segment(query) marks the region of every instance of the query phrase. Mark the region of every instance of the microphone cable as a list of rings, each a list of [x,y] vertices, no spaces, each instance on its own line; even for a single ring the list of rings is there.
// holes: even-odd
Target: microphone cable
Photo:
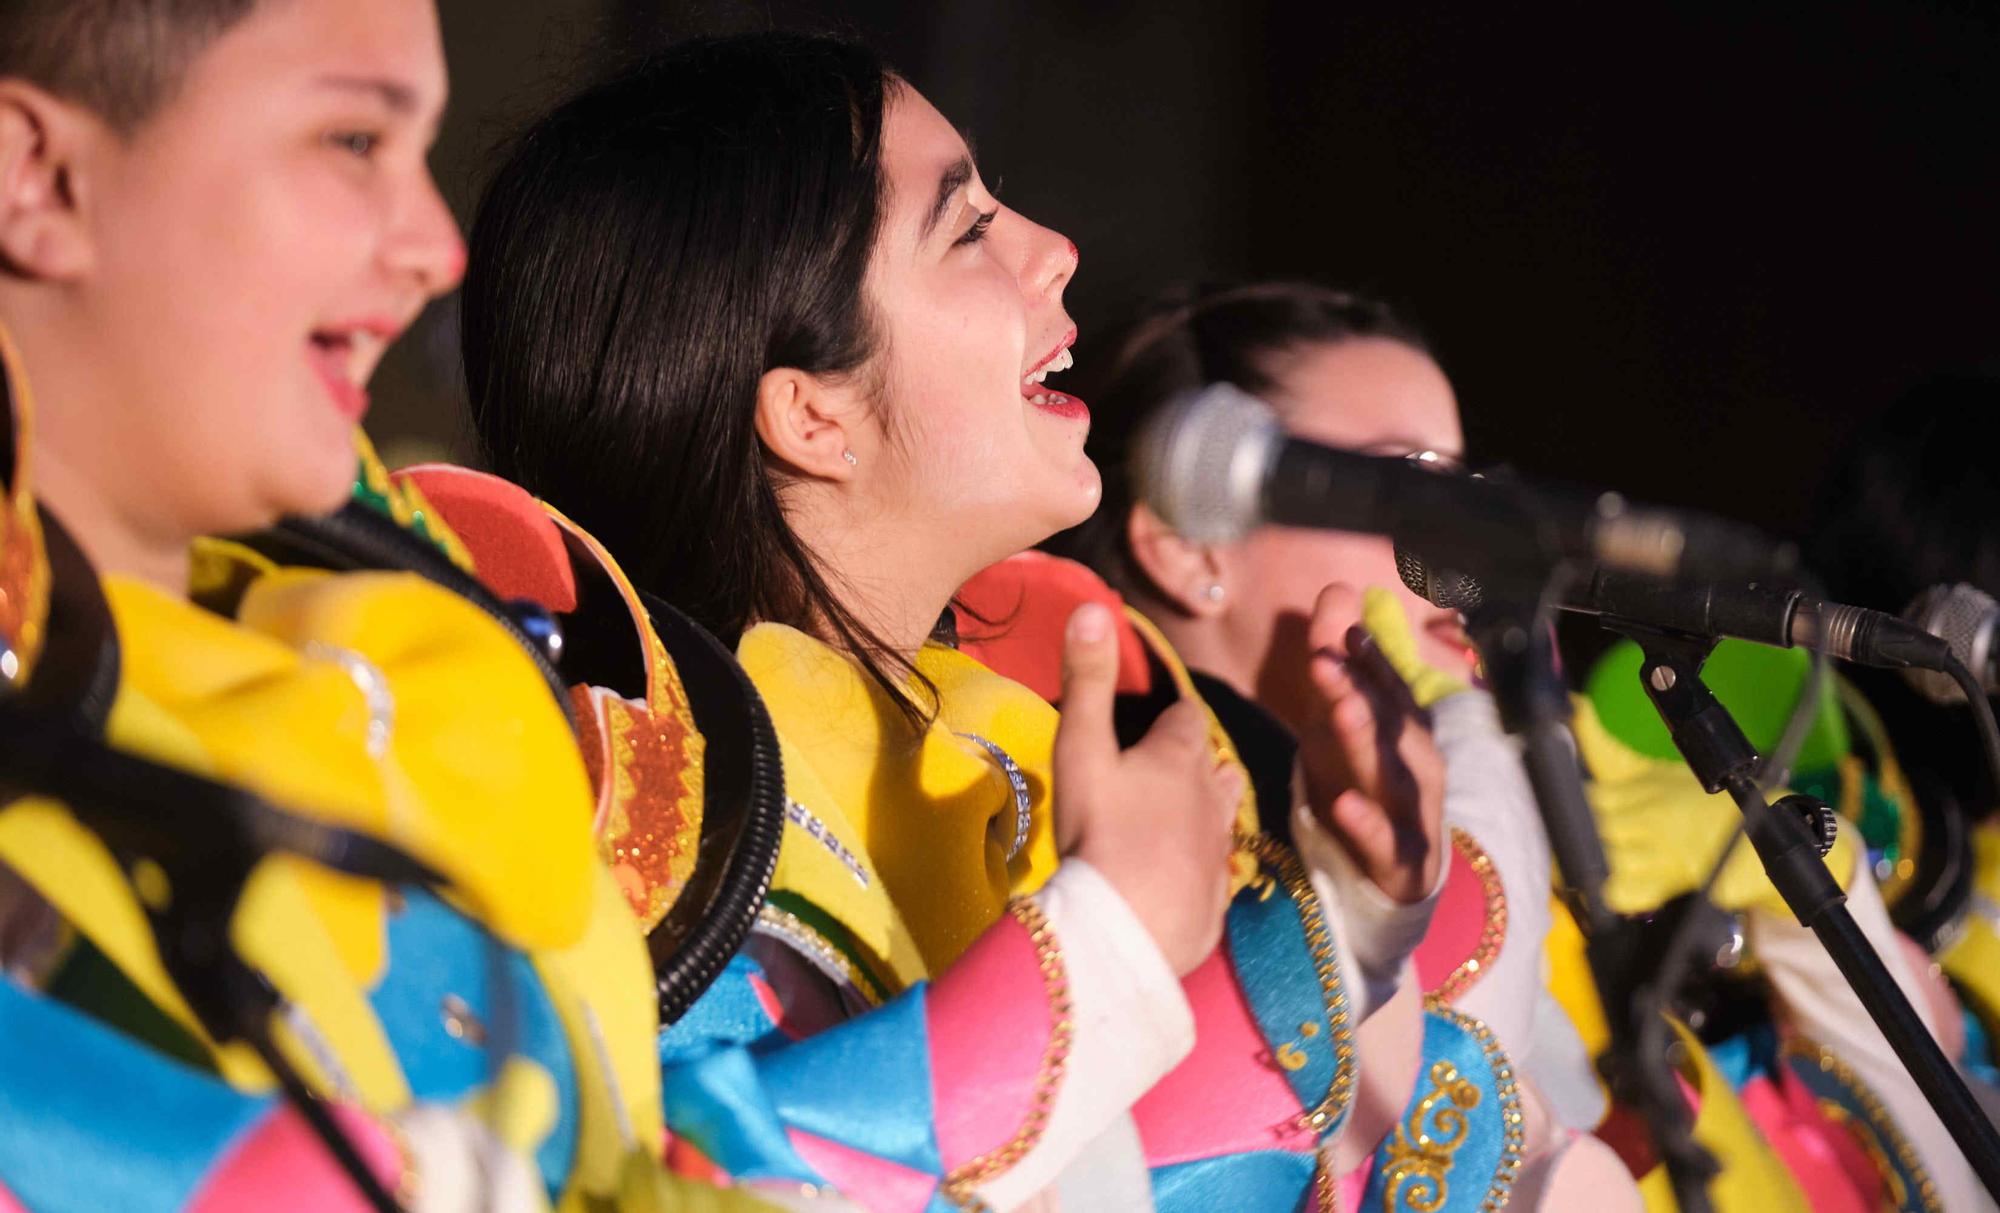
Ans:
[[[1984,759],[1995,787],[2000,787],[2000,723],[1996,722],[1995,712],[1986,691],[1977,676],[1953,653],[1947,657],[1943,670],[1962,690],[1971,709],[1980,738]]]

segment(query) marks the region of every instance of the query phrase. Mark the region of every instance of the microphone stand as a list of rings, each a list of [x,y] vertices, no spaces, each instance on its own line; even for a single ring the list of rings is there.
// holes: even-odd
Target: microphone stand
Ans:
[[[1510,587],[1490,587],[1484,603],[1467,616],[1468,631],[1481,655],[1503,727],[1523,739],[1523,761],[1553,853],[1565,882],[1574,890],[1590,968],[1611,1032],[1603,1067],[1614,1094],[1637,1110],[1648,1128],[1682,1213],[1707,1213],[1712,1207],[1706,1186],[1719,1167],[1692,1135],[1693,1119],[1669,1059],[1670,1036],[1665,1018],[1648,1010],[1664,1001],[1639,985],[1650,970],[1635,939],[1638,926],[1611,912],[1601,896],[1609,866],[1583,788],[1578,760],[1568,731],[1569,697],[1556,665],[1552,630],[1540,602],[1543,587],[1524,575]]]
[[[1773,810],[1753,779],[1759,756],[1726,708],[1716,700],[1699,675],[1717,640],[1618,624],[1615,628],[1638,642],[1644,654],[1641,676],[1645,690],[1691,769],[1709,793],[1728,791],[1745,817],[1745,830],[1772,882],[1800,923],[1814,932],[1991,1195],[2000,1200],[2000,1136],[1845,908],[1845,894],[1822,860],[1820,849],[1799,814]]]

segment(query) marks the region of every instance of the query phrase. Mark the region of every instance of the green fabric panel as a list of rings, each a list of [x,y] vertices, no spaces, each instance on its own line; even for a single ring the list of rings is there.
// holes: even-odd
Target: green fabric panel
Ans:
[[[1704,680],[1760,752],[1768,752],[1776,743],[1807,677],[1812,655],[1801,649],[1781,649],[1727,638],[1720,643],[1704,668]],[[1643,655],[1636,643],[1621,638],[1591,669],[1585,688],[1608,732],[1641,754],[1669,761],[1680,757],[1640,682]],[[1833,677],[1824,683],[1814,722],[1793,769],[1807,771],[1832,767],[1852,748],[1847,726],[1839,705]]]

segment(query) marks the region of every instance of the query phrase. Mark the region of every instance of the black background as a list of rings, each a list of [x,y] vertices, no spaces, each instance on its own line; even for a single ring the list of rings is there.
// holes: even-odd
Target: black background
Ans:
[[[1086,385],[1093,356],[1131,304],[1175,278],[1309,277],[1385,295],[1418,321],[1458,387],[1475,458],[1668,502],[1700,504],[1796,535],[1830,457],[1862,423],[1931,372],[1982,365],[2000,353],[2000,72],[2000,10],[1984,4],[1646,4],[1536,7],[1240,3],[1049,3],[663,4],[626,0],[448,0],[442,7],[456,99],[436,161],[449,198],[467,216],[493,140],[608,55],[681,35],[783,26],[856,34],[873,43],[976,142],[983,172],[1012,206],[1074,238],[1084,255],[1069,301],[1083,329],[1072,385]],[[386,368],[373,428],[392,460],[439,450],[464,455],[450,308],[440,306]]]

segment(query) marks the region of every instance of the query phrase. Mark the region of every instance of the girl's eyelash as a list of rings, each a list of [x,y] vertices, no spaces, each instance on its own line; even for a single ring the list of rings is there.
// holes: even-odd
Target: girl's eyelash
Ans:
[[[957,245],[966,245],[976,243],[983,239],[997,215],[996,211],[981,213],[965,232],[953,243]]]
[[[374,132],[354,130],[330,132],[325,137],[325,141],[329,146],[360,158],[369,158],[380,142],[380,136]]]

